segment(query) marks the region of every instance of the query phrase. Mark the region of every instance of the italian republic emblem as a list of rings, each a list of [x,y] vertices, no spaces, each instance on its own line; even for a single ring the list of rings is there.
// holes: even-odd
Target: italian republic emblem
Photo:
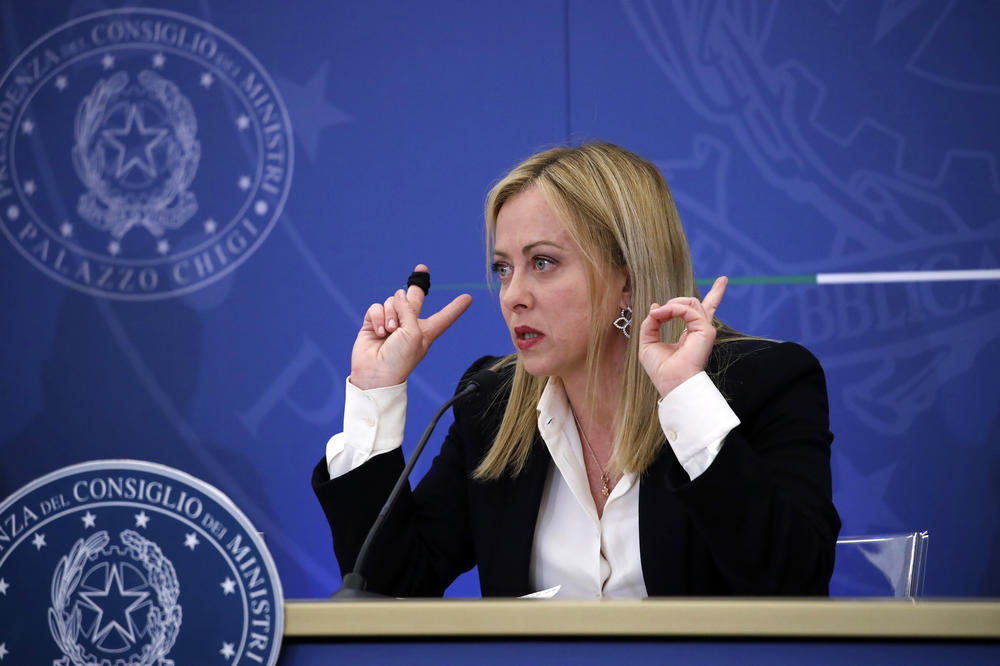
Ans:
[[[68,466],[28,484],[0,504],[0,662],[60,666],[172,666],[176,664],[276,664],[283,628],[283,595],[273,559],[249,520],[218,490],[176,469],[143,461],[107,460]]]
[[[290,189],[293,164],[293,135],[285,103],[266,71],[246,48],[214,26],[183,14],[155,9],[126,8],[93,13],[56,27],[21,53],[0,80],[0,230],[25,258],[57,282],[94,295],[127,300],[153,300],[191,292],[231,274],[262,244],[282,212]]]

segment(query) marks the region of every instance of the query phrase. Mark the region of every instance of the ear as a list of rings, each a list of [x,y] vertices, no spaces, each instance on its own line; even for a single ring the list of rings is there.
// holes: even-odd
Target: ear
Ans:
[[[630,277],[627,271],[623,268],[621,271],[621,275],[623,278],[623,284],[619,301],[620,301],[619,309],[623,309],[632,307],[632,286]]]

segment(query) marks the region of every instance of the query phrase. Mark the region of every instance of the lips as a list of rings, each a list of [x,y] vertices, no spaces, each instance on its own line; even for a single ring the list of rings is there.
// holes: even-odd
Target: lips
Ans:
[[[540,331],[528,326],[517,326],[514,330],[516,341],[516,345],[521,352],[529,349],[543,340],[545,336]]]

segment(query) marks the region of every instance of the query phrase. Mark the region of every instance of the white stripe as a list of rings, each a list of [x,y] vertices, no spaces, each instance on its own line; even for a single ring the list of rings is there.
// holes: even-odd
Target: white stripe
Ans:
[[[977,270],[907,271],[874,272],[838,273],[818,273],[816,277],[816,284],[876,283],[897,282],[926,282],[972,280],[993,280],[1000,279],[1000,269],[981,269]]]

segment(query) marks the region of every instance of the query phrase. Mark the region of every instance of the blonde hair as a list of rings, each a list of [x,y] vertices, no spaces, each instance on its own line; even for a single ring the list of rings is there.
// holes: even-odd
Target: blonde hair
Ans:
[[[636,309],[633,334],[628,341],[619,387],[611,387],[618,399],[614,428],[614,452],[610,462],[611,471],[641,473],[654,461],[664,441],[655,413],[658,394],[638,360],[638,327],[650,302],[664,303],[677,296],[698,296],[686,238],[670,190],[655,165],[620,147],[605,143],[589,143],[576,147],[553,148],[535,155],[519,164],[490,190],[485,207],[487,259],[491,263],[498,215],[505,202],[529,188],[536,187],[556,213],[585,256],[588,290],[594,295],[606,293],[597,288],[601,275],[611,269],[625,269]],[[509,472],[514,477],[522,470],[530,452],[537,425],[536,407],[548,378],[528,375],[516,353],[498,362],[497,367],[515,364],[508,402],[495,440],[473,475],[480,479],[496,479]],[[592,316],[587,364],[591,395],[597,394],[596,378],[607,336],[621,334],[600,316]],[[676,319],[661,329],[661,339],[676,341],[683,329],[683,322]],[[607,312],[612,304],[595,301],[592,312]]]

